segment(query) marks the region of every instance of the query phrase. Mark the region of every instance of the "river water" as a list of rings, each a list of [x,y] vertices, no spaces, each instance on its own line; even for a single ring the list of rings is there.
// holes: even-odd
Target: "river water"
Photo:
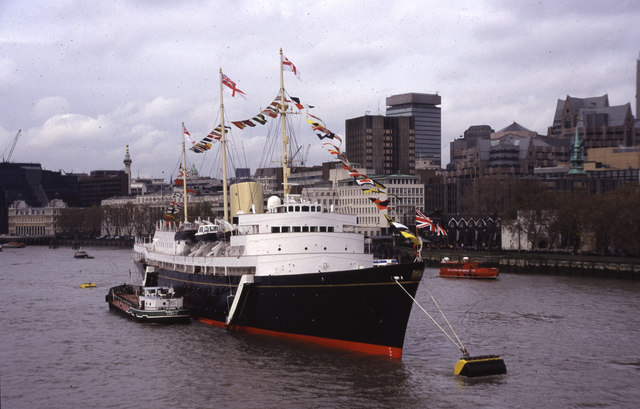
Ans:
[[[416,299],[432,314],[438,314],[427,289],[432,293],[471,355],[498,354],[504,358],[508,371],[506,375],[469,379],[453,376],[453,368],[461,353],[415,304],[407,331],[403,360],[398,360],[362,355],[263,336],[235,333],[197,322],[172,326],[135,323],[109,311],[104,299],[109,287],[129,281],[129,271],[133,271],[130,250],[86,248],[95,259],[85,260],[73,259],[71,248],[50,249],[36,246],[23,249],[4,249],[0,254],[0,401],[2,408],[115,408],[128,407],[199,408],[232,407],[250,408],[387,407],[413,408],[430,407],[636,407],[640,399],[640,367],[639,282],[590,278],[502,274],[496,282],[438,278],[436,269],[427,269]],[[98,288],[79,289],[81,282],[94,281]]]

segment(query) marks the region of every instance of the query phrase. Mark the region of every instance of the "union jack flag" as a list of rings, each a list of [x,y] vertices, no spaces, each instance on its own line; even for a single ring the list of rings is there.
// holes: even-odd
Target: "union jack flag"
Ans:
[[[429,227],[429,231],[433,232],[436,230],[436,226],[432,219],[426,216],[416,209],[416,227],[419,229],[426,228],[424,227]]]

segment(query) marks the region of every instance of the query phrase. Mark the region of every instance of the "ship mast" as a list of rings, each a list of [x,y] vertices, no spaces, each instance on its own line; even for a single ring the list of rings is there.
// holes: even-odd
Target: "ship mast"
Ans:
[[[187,202],[187,174],[186,163],[185,140],[185,131],[184,122],[182,122],[182,158],[183,162],[182,166],[183,168],[183,194],[184,216],[184,221],[186,222],[188,221]]]
[[[222,77],[223,75],[221,67],[220,70],[220,101],[221,123],[221,139],[222,159],[223,181],[223,219],[228,222],[229,221],[228,212],[227,182],[226,151],[226,131],[224,119],[223,89],[223,84]]]
[[[280,48],[280,112],[282,132],[282,138],[283,152],[282,156],[283,176],[283,186],[285,201],[290,191],[290,186],[288,182],[288,179],[290,171],[288,164],[287,152],[288,138],[285,130],[286,122],[285,114],[286,114],[285,106],[284,87],[283,64],[283,55],[282,48]]]

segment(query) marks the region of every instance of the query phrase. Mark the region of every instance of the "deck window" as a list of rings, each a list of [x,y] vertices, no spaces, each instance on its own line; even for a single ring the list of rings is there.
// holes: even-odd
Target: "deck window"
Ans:
[[[271,232],[274,233],[279,233],[280,231],[280,226],[272,226],[271,228]]]

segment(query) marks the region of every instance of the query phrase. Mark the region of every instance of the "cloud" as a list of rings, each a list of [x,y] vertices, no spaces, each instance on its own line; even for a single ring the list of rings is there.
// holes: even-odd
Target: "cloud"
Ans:
[[[51,117],[57,115],[62,115],[69,112],[69,103],[66,98],[57,96],[58,97],[45,97],[39,100],[35,105],[33,109],[33,112],[36,118],[42,120],[46,120]]]
[[[220,7],[219,1],[149,2],[114,1],[86,4],[73,1],[52,2],[7,0],[2,5],[0,33],[0,148],[8,147],[19,127],[25,132],[14,153],[14,160],[41,162],[45,168],[82,170],[122,168],[125,145],[130,144],[134,173],[144,175],[171,175],[178,155],[182,120],[196,139],[206,135],[219,121],[219,71],[221,67],[249,96],[248,102],[225,96],[225,118],[234,120],[250,118],[275,97],[279,88],[278,48],[300,69],[302,81],[285,72],[286,91],[317,107],[313,110],[333,131],[344,134],[344,120],[369,113],[384,114],[386,96],[407,92],[438,92],[442,97],[443,164],[448,161],[448,143],[472,125],[487,124],[498,130],[514,121],[543,134],[552,121],[556,100],[570,95],[582,97],[609,94],[611,104],[618,105],[633,101],[640,14],[635,2],[567,1],[528,1],[515,3],[502,1],[422,2],[400,0],[395,2],[325,1],[306,3],[237,0],[232,7]],[[234,163],[253,167],[263,161],[263,139],[267,126],[257,130],[233,131]],[[300,126],[299,146],[311,145],[309,159],[327,160],[312,133]],[[207,170],[218,168],[214,152],[205,156],[190,154],[190,159]]]

